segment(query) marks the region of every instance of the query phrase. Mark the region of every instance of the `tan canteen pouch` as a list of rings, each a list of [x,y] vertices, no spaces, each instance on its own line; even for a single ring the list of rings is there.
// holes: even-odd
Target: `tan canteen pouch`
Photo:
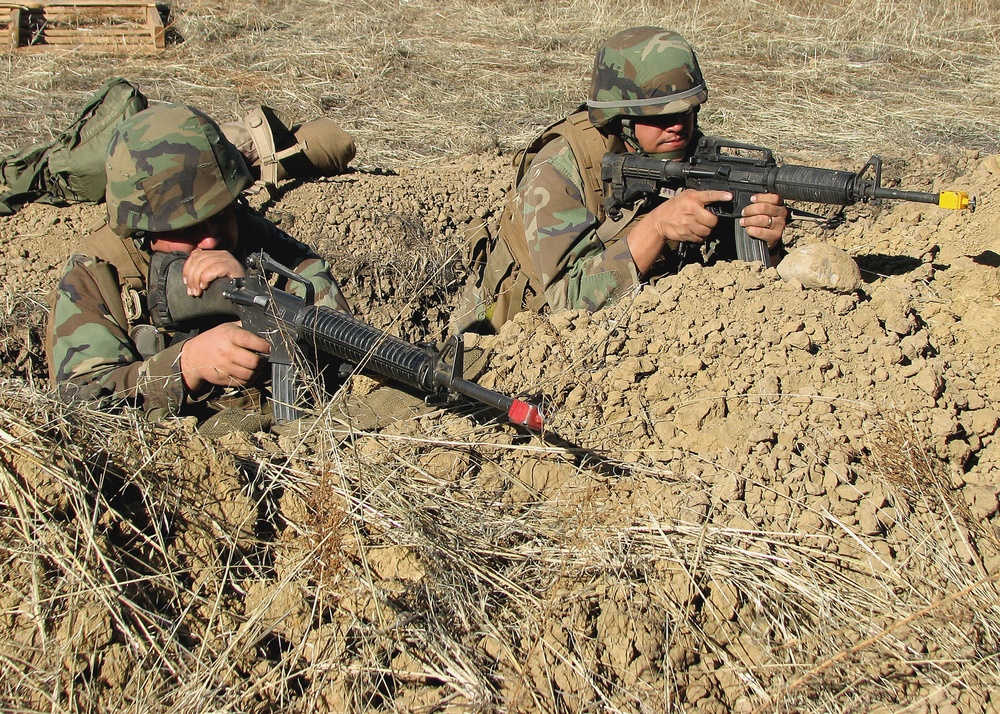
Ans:
[[[357,153],[353,138],[334,121],[323,117],[295,125],[273,108],[263,105],[252,109],[240,122],[230,122],[221,126],[223,133],[243,154],[260,183],[270,190],[281,180],[337,175],[344,172]]]

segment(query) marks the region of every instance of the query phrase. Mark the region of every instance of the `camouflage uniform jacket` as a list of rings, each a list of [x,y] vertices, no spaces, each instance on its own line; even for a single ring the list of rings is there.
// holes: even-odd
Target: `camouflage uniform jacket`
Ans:
[[[567,137],[558,137],[538,152],[517,189],[516,203],[520,208],[526,242],[536,270],[541,279],[549,309],[583,309],[594,311],[621,298],[643,281],[676,271],[682,257],[677,255],[679,244],[668,240],[668,250],[643,277],[639,275],[626,239],[633,226],[661,201],[653,200],[637,206],[637,211],[627,214],[616,224],[604,212],[600,162],[580,161],[579,150]],[[624,147],[608,139],[608,150],[623,153]],[[596,190],[602,199],[595,205],[588,193]],[[728,226],[722,225],[713,230],[712,241]],[[688,145],[694,148],[700,135],[697,130]],[[661,195],[664,199],[674,194],[675,189],[666,189]],[[588,126],[582,131],[600,134],[596,128]]]
[[[146,303],[146,284],[150,253],[139,249],[122,251],[123,242],[106,224],[84,241],[92,254],[72,254],[50,300],[51,308],[47,334],[47,349],[50,378],[63,399],[96,400],[104,408],[123,403],[139,405],[151,420],[186,413],[195,404],[219,395],[217,391],[193,400],[182,384],[179,355],[184,341],[190,334],[163,333],[152,326]],[[314,304],[349,310],[348,306],[324,259],[262,218],[242,209],[238,211],[239,242],[235,257],[241,260],[260,249],[308,279],[316,290]],[[277,287],[302,296],[304,286],[279,280]],[[157,333],[157,345],[150,350],[148,336]],[[132,261],[120,257],[127,254]]]
[[[462,307],[453,321],[452,330],[492,331],[518,312],[528,310],[584,309],[594,311],[621,298],[641,282],[626,239],[630,230],[656,203],[652,202],[615,224],[604,213],[601,160],[605,152],[623,153],[626,147],[618,137],[604,135],[590,123],[586,110],[582,109],[546,130],[529,148],[522,159],[518,182],[500,219],[486,237],[472,236],[469,259],[475,274],[466,289]],[[659,262],[646,278],[677,269],[675,254]]]

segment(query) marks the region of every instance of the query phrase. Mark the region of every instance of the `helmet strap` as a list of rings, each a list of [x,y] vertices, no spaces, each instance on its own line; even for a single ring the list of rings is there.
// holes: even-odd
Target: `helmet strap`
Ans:
[[[621,133],[622,139],[626,145],[636,153],[644,156],[648,154],[640,147],[635,135],[633,120],[629,117],[621,117],[620,121],[621,125]]]

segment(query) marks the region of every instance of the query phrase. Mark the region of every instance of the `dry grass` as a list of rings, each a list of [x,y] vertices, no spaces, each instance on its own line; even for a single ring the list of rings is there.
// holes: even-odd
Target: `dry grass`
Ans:
[[[528,459],[562,460],[559,449],[504,443],[503,434],[365,436],[326,415],[312,424],[312,437],[287,440],[281,457],[270,442],[235,438],[212,447],[180,424],[171,430],[88,410],[67,409],[15,381],[3,384],[0,528],[7,578],[0,597],[13,639],[1,651],[0,702],[29,711],[90,711],[98,702],[117,711],[150,712],[407,709],[405,691],[435,690],[434,701],[476,710],[576,711],[601,702],[614,711],[662,711],[682,704],[693,674],[682,664],[684,651],[701,651],[722,681],[733,681],[758,711],[845,711],[879,699],[917,701],[939,691],[980,690],[1000,680],[995,654],[1000,638],[996,576],[969,565],[970,543],[990,548],[943,499],[925,459],[913,459],[916,431],[901,432],[875,455],[884,475],[901,474],[913,510],[897,515],[909,542],[886,542],[909,558],[895,561],[872,549],[873,540],[805,501],[791,504],[824,522],[814,531],[767,532],[698,516],[700,483],[677,483],[693,497],[688,515],[598,513],[567,492],[557,499],[530,499],[517,506],[491,498],[480,458],[500,466],[502,479],[519,480],[506,466]],[[607,633],[595,629],[593,609],[617,588],[630,622],[620,636],[652,638],[651,658],[677,679],[657,691],[619,671]],[[574,489],[598,489],[607,476],[580,466]],[[577,700],[541,685],[577,678]],[[283,499],[281,516],[267,510],[277,494]]]
[[[720,135],[761,142],[784,151],[808,149],[841,152],[861,160],[874,150],[955,151],[978,148],[995,153],[1000,131],[1000,9],[989,1],[934,3],[842,0],[819,4],[797,1],[770,3],[735,0],[685,3],[568,1],[556,3],[379,1],[346,6],[314,0],[293,3],[174,2],[172,42],[162,57],[125,59],[118,63],[77,55],[8,55],[0,74],[0,149],[51,135],[103,78],[114,72],[137,82],[152,99],[194,103],[221,119],[235,118],[254,102],[268,102],[304,119],[323,113],[343,123],[358,139],[361,163],[395,167],[495,147],[514,150],[538,129],[585,99],[594,49],[602,38],[631,24],[656,24],[679,29],[697,47],[712,91],[704,122]]]

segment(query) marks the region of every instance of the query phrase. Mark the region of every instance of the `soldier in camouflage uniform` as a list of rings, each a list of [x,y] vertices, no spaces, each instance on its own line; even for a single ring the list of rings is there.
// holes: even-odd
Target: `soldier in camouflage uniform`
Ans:
[[[324,259],[253,212],[238,197],[253,181],[243,158],[211,119],[199,110],[180,104],[167,104],[141,111],[122,123],[110,141],[106,160],[108,220],[85,238],[82,251],[71,256],[52,297],[47,343],[50,377],[64,399],[97,400],[106,407],[134,403],[152,419],[185,414],[207,416],[227,393],[251,394],[260,377],[270,344],[232,321],[208,327],[194,334],[170,334],[153,327],[146,302],[150,255],[157,251],[188,253],[183,272],[189,295],[200,295],[214,279],[245,276],[245,258],[261,249],[308,280],[314,287],[315,303],[345,310],[349,309]],[[277,287],[302,296],[305,286],[281,280]]]
[[[677,269],[680,259],[691,260],[693,252],[686,246],[699,246],[734,229],[705,208],[708,204],[732,199],[728,192],[680,190],[643,205],[614,222],[604,212],[601,160],[606,152],[632,152],[673,160],[685,159],[698,143],[697,113],[708,97],[707,88],[692,47],[677,33],[654,27],[637,27],[615,34],[598,49],[589,100],[570,116],[548,128],[520,155],[515,187],[497,225],[487,226],[470,240],[470,260],[475,275],[466,290],[464,306],[453,322],[453,329],[490,332],[522,310],[597,309],[624,296],[640,282]],[[781,237],[788,215],[778,195],[761,194],[745,209],[741,221],[750,236],[765,241],[774,254],[781,250]]]

